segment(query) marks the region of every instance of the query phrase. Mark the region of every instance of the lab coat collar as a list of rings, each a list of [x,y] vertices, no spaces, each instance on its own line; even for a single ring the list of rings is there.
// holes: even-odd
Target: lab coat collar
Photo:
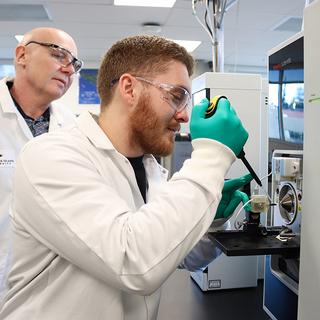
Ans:
[[[54,102],[49,106],[50,114],[50,125],[49,130],[50,132],[53,126],[53,130],[57,127],[61,128],[65,123],[65,120],[63,115],[61,111],[62,107],[63,108],[65,107],[63,106],[60,107],[56,102]]]
[[[100,149],[109,150],[116,150],[107,136],[100,127],[95,119],[93,119],[97,116],[91,114],[88,112],[84,112],[76,119],[76,123],[79,129],[93,144],[95,146]],[[149,167],[149,164],[153,163],[157,163],[157,162],[153,155],[145,154],[143,161],[145,166]],[[160,174],[163,180],[166,180],[168,176],[168,171],[158,164],[156,167],[160,166],[161,170],[160,169]],[[157,168],[157,172],[159,171]]]
[[[0,82],[0,91],[1,101],[0,106],[4,114],[5,113],[12,113],[16,114],[17,113],[17,109],[14,104],[13,100],[11,96],[6,83],[9,81],[13,81],[13,78],[4,77]]]
[[[13,81],[13,78],[5,77],[0,82],[0,95],[1,99],[0,103],[0,107],[2,110],[3,114],[14,114],[18,122],[21,129],[27,140],[29,140],[33,138],[32,134],[27,124],[22,116],[16,107],[7,86],[7,82],[9,81]]]
[[[116,150],[107,136],[100,127],[94,117],[97,117],[87,112],[83,112],[76,120],[77,125],[80,130],[96,147],[100,149],[111,150]]]

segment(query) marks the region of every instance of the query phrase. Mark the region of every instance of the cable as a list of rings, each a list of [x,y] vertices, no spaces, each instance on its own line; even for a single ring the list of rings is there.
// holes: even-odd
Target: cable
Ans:
[[[239,28],[239,17],[240,5],[240,1],[236,1],[238,2],[233,2],[232,6],[234,4],[238,5],[237,6],[236,9],[235,28],[235,35],[234,40],[235,38],[234,47],[234,63],[233,72],[236,73],[237,73],[238,62],[239,44],[238,38]]]
[[[269,173],[260,179],[261,181],[268,177],[272,174],[272,171],[269,172],[271,173]]]
[[[238,210],[238,211],[235,216],[234,227],[237,231],[238,229],[239,231],[240,225],[237,224],[237,219],[240,213],[247,204],[251,203],[254,199],[253,198],[249,200]],[[271,204],[272,201],[269,195],[263,187],[260,187],[268,198]],[[272,171],[260,179],[262,181],[268,177],[272,174]],[[258,188],[254,190],[258,190],[259,187],[257,183],[256,182],[256,187],[258,187]]]
[[[207,19],[208,14],[206,10],[205,15],[205,23],[208,30],[212,37],[213,37],[212,30],[209,25]]]
[[[266,194],[269,200],[271,204],[272,202],[272,200],[270,196],[267,191],[266,191],[264,187],[261,187],[262,190],[265,194],[265,196]],[[269,173],[260,180],[263,180],[268,177],[272,174],[272,171]]]
[[[260,188],[268,198],[271,204],[272,202],[272,200],[268,193],[262,185],[261,187],[256,183],[253,194],[258,194],[259,190],[258,192],[259,188]],[[268,177],[272,174],[272,171],[269,172],[269,173],[260,179],[260,181],[262,181]]]
[[[238,211],[235,216],[234,226],[236,230],[239,230],[240,226],[238,226],[236,222],[237,222],[237,219],[240,213],[246,205],[253,201],[253,199],[251,199],[247,201]]]
[[[206,4],[205,2],[206,7],[205,18],[206,24],[214,40],[215,40],[214,31],[214,26],[213,26],[210,14],[209,0],[206,0]],[[207,20],[208,17],[208,22]]]
[[[209,30],[207,28],[202,22],[198,16],[196,12],[195,3],[198,1],[196,0],[192,0],[192,8],[193,14],[197,20],[198,22],[207,33],[208,34],[212,45],[214,45],[214,39],[212,35],[211,35]]]

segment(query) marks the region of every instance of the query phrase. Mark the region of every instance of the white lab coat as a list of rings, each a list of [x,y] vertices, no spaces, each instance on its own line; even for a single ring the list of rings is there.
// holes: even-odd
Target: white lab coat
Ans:
[[[5,282],[9,269],[11,248],[10,250],[9,205],[11,196],[13,172],[18,154],[23,146],[33,137],[31,132],[24,119],[15,106],[6,83],[9,79],[5,78],[0,81],[0,303],[5,291]],[[49,131],[52,131],[74,122],[74,117],[70,111],[57,104],[53,103],[53,105],[50,109],[50,120]]]
[[[15,186],[13,198],[12,215],[14,235],[14,262],[9,278],[10,288],[0,316],[1,319],[66,320],[123,320],[154,320],[157,316],[161,285],[202,237],[210,226],[220,199],[225,175],[235,157],[231,150],[219,143],[208,139],[193,140],[194,149],[191,160],[187,160],[180,171],[175,174],[170,181],[166,183],[166,171],[149,155],[143,157],[148,182],[147,205],[143,200],[137,184],[134,172],[128,160],[116,150],[90,114],[83,114],[77,119],[75,128],[36,137],[22,149],[15,176]]]

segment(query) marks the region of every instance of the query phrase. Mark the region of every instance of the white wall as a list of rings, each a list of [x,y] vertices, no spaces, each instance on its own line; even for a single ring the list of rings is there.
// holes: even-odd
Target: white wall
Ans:
[[[91,113],[98,114],[100,111],[100,107],[99,105],[87,104],[79,104],[79,75],[75,75],[74,77],[75,77],[73,82],[71,86],[65,95],[61,98],[58,101],[63,104],[67,107],[70,108],[73,113],[77,115],[85,111],[90,111]],[[98,69],[99,65],[96,63],[85,63],[84,69]]]

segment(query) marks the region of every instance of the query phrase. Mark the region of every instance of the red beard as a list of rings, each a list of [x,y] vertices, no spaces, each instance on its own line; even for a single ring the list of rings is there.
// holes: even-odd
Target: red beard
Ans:
[[[132,144],[141,147],[145,154],[152,154],[156,156],[166,156],[172,153],[174,142],[174,138],[175,136],[172,131],[168,130],[169,126],[171,128],[169,119],[161,119],[153,109],[152,109],[150,96],[146,93],[141,95],[135,110],[130,119],[132,135]],[[175,124],[178,129],[180,124]]]

